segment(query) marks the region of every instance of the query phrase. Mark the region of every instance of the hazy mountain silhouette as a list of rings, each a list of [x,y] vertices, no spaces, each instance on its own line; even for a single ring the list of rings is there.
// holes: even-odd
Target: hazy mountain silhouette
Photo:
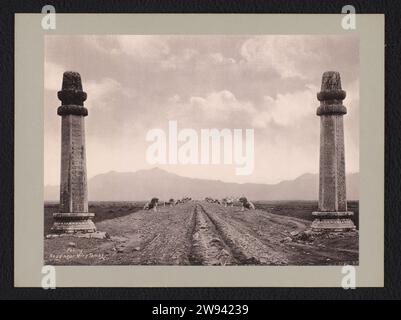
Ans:
[[[134,172],[117,172],[113,171],[95,176],[88,181],[89,195],[89,201],[130,201],[147,200],[153,197],[157,197],[164,200],[181,198],[187,196],[197,199],[207,197],[222,198],[228,196],[238,197],[243,195],[252,200],[317,200],[318,194],[318,174],[304,174],[293,180],[283,181],[277,184],[265,184],[247,183],[243,184],[222,182],[218,180],[211,180],[183,177],[158,168]],[[347,200],[359,200],[359,173],[347,174]],[[44,194],[46,200],[59,200],[59,186],[45,186]]]

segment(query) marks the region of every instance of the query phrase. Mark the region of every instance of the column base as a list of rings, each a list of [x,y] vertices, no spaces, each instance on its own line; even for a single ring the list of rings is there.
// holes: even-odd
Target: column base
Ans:
[[[312,215],[316,217],[313,221],[310,228],[314,231],[334,231],[338,232],[345,231],[351,231],[356,230],[355,224],[353,222],[349,217],[353,215],[353,212],[350,212],[313,212]]]
[[[94,213],[89,213],[84,212],[84,213],[53,213],[54,222],[53,226],[50,230],[54,233],[65,233],[69,234],[80,233],[92,233],[96,232],[96,227],[92,220],[95,215]]]

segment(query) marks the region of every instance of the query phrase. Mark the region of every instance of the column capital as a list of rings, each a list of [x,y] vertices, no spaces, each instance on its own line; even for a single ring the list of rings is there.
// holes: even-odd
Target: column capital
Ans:
[[[86,107],[75,105],[61,105],[63,106],[59,106],[57,110],[57,114],[61,116],[66,115],[73,115],[86,116],[88,115],[88,111]]]
[[[321,103],[317,110],[317,116],[326,115],[342,115],[347,113],[347,109],[342,103],[346,96],[346,92],[341,88],[341,80],[339,72],[333,71],[325,71],[322,76],[321,91],[317,93],[317,98]]]
[[[88,116],[88,110],[83,106],[84,102],[87,98],[87,94],[83,91],[81,77],[79,73],[71,71],[66,71],[63,75],[62,87],[61,91],[58,91],[58,97],[62,104],[57,111],[58,115],[68,115],[70,114],[75,115]]]

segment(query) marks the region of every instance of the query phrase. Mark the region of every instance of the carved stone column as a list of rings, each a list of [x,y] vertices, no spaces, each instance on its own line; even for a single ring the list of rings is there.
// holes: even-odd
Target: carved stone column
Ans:
[[[320,116],[320,158],[319,181],[319,198],[318,211],[312,213],[316,217],[312,224],[312,230],[331,230],[335,231],[354,230],[355,226],[350,217],[354,213],[347,210],[344,144],[344,140],[343,117],[347,111],[346,107],[342,103],[346,96],[346,92],[342,90],[340,75],[338,72],[329,71],[324,73],[322,78],[321,91],[316,95],[321,104],[317,110],[317,115]]]
[[[82,90],[81,78],[79,73],[67,71],[63,76],[62,90],[58,92],[58,97],[61,101],[61,106],[57,109],[57,114],[61,116],[62,125],[61,132],[61,168],[60,191],[60,203],[59,212],[54,214],[54,223],[51,231],[58,233],[95,232],[96,228],[92,220],[95,214],[88,212],[88,203],[87,180],[86,161],[85,138],[85,124],[84,117],[88,115],[88,110],[82,105],[87,97],[86,93]]]

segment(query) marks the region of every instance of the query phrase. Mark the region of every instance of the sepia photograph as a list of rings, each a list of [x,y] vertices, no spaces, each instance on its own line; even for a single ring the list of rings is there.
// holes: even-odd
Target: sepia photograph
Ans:
[[[360,122],[360,52],[358,34],[276,34],[256,35],[144,35],[138,34],[44,35],[43,124],[43,218],[44,264],[56,266],[100,265],[149,266],[359,266]]]
[[[0,299],[59,300],[139,300],[130,310],[148,317],[234,314],[249,317],[266,311],[266,300],[351,300],[395,298],[399,293],[399,227],[400,179],[399,152],[395,152],[400,143],[399,72],[401,61],[394,58],[400,50],[397,11],[388,3],[342,3],[317,0],[295,3],[290,0],[228,3],[216,1],[167,1],[69,2],[58,0],[46,3],[24,0],[2,6],[4,28],[0,28],[3,40],[2,91],[3,164],[2,209]]]

